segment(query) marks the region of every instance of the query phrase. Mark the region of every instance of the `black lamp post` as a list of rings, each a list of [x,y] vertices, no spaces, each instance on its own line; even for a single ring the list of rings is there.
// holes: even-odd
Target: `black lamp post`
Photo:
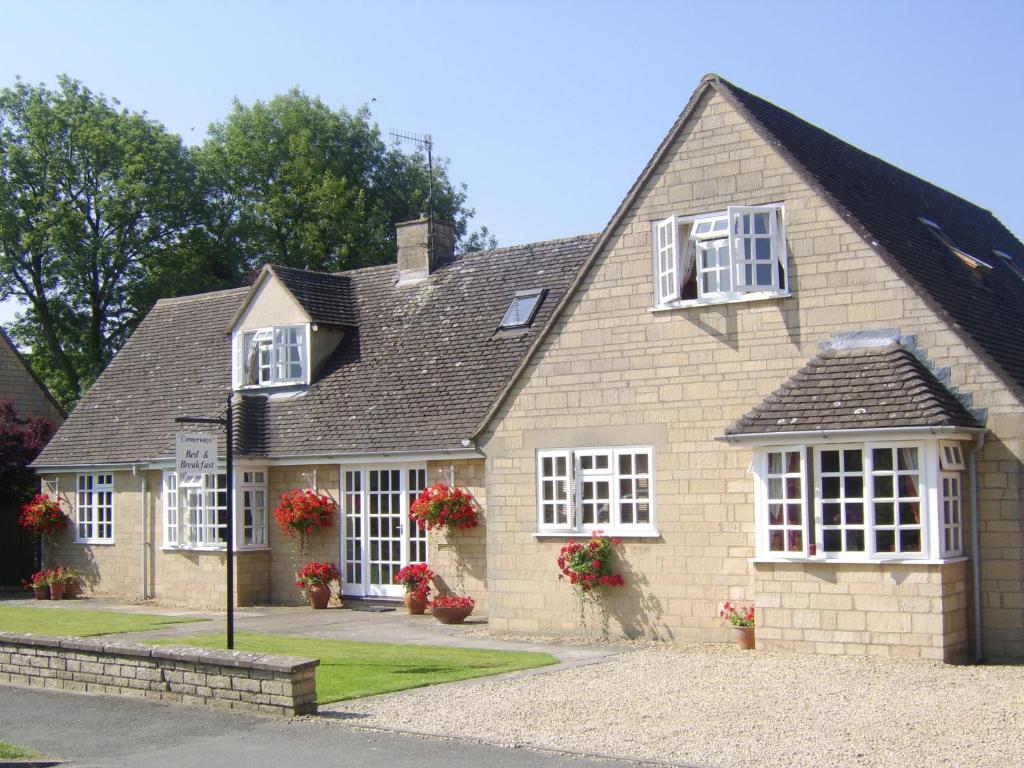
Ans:
[[[227,612],[226,621],[227,649],[234,650],[234,566],[233,562],[234,548],[234,520],[235,512],[233,466],[233,441],[232,400],[229,392],[227,399],[226,418],[177,417],[174,422],[184,424],[214,424],[224,427],[226,431],[226,466],[227,500],[226,552],[227,562]]]

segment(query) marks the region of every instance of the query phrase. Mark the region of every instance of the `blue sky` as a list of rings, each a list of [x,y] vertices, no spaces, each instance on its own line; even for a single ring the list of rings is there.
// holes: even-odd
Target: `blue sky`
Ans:
[[[5,40],[0,49],[0,87],[21,79],[51,84],[64,72],[133,109],[146,112],[191,143],[200,142],[209,123],[227,115],[233,97],[249,104],[297,86],[335,107],[369,105],[384,134],[396,129],[434,134],[436,153],[451,158],[450,176],[466,184],[478,217],[505,245],[601,230],[704,74],[713,71],[891,162],[989,208],[1020,237],[1024,235],[1024,156],[1019,133],[1024,120],[1024,3],[1018,2],[757,2],[401,2],[104,2],[8,3],[3,10]],[[0,307],[0,324],[13,314],[10,305]]]

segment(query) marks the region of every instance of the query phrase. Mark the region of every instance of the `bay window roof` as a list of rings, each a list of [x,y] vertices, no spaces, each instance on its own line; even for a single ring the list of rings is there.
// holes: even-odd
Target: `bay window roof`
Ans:
[[[828,430],[832,431],[927,427],[960,428],[970,432],[981,427],[978,420],[965,406],[910,349],[895,340],[878,346],[833,346],[818,353],[803,368],[763,401],[726,430],[725,439],[738,439],[746,436]]]

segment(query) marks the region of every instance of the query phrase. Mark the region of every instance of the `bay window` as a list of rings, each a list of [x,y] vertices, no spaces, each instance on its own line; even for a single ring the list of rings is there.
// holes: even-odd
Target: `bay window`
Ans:
[[[768,557],[850,560],[894,560],[950,557],[962,555],[961,471],[942,470],[939,445],[935,441],[916,443],[870,443],[841,445],[789,446],[762,448],[755,455],[756,488],[759,556]],[[950,452],[963,461],[958,442]]]
[[[788,294],[785,232],[782,207],[778,205],[731,206],[726,211],[687,217],[673,216],[654,224],[654,252],[655,302],[657,307],[686,306],[687,302],[702,303],[718,303],[750,298],[765,298]]]
[[[163,480],[164,542],[165,548],[194,549],[219,549],[226,546],[227,537],[228,503],[227,477],[225,473],[190,475],[179,475],[174,472],[165,472]],[[266,547],[267,543],[267,494],[266,471],[245,469],[236,472],[236,540],[238,548]]]
[[[567,450],[544,450],[537,453],[538,513],[538,528],[541,533],[588,533],[595,530],[622,535],[655,535],[653,467],[653,450],[648,447],[620,447],[616,448],[582,448]]]

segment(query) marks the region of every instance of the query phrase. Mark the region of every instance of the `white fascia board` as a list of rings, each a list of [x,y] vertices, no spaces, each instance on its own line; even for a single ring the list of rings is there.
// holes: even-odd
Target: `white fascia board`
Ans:
[[[755,445],[779,445],[823,442],[843,442],[867,440],[885,440],[918,439],[930,436],[973,441],[977,435],[986,433],[986,429],[949,426],[927,426],[923,427],[905,427],[862,429],[844,429],[789,431],[735,435],[715,435],[714,440],[722,442]]]

